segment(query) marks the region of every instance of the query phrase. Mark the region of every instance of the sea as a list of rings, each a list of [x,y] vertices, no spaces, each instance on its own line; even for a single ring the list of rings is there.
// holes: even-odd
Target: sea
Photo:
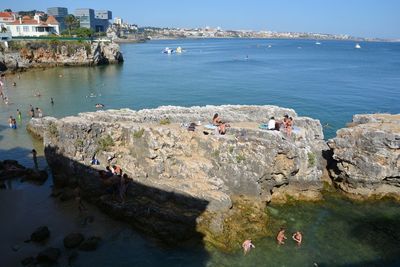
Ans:
[[[121,49],[125,60],[124,64],[95,67],[62,67],[33,70],[5,77],[3,92],[9,98],[9,105],[0,101],[0,159],[16,159],[28,168],[33,166],[31,148],[38,150],[40,168],[47,168],[41,142],[28,135],[25,128],[28,121],[30,105],[38,107],[48,116],[61,117],[97,110],[95,105],[101,103],[108,109],[130,108],[136,110],[166,105],[193,106],[232,104],[255,105],[275,105],[294,109],[298,115],[319,119],[324,129],[325,139],[333,138],[338,130],[351,121],[354,114],[367,113],[400,113],[400,43],[378,42],[360,42],[361,49],[355,48],[356,43],[351,41],[281,40],[258,39],[186,39],[182,40],[160,40],[137,44],[122,44]],[[74,203],[62,202],[50,197],[52,185],[51,179],[41,186],[15,180],[5,182],[6,189],[0,190],[0,266],[18,266],[21,259],[35,254],[46,246],[61,246],[64,234],[75,231],[103,236],[103,243],[96,252],[81,252],[70,266],[366,266],[400,266],[400,206],[389,200],[367,203],[358,203],[336,196],[327,196],[324,203],[306,203],[269,207],[269,213],[290,231],[301,230],[304,236],[303,246],[297,247],[289,238],[284,246],[277,246],[273,236],[254,241],[256,248],[246,257],[239,249],[233,253],[225,253],[208,246],[166,248],[123,223],[115,221],[88,204],[88,211],[95,221],[89,224],[80,216]],[[24,243],[34,229],[41,225],[48,225],[53,233],[47,245]],[[17,120],[18,130],[8,128],[8,116],[17,116],[17,108],[22,112],[22,120]],[[66,266],[71,251],[63,250],[59,266]],[[174,49],[182,47],[183,53],[165,54],[161,52],[167,47]]]

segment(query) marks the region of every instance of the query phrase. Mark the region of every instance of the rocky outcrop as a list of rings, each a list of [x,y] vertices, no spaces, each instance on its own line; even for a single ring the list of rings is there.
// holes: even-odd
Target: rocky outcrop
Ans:
[[[156,109],[135,111],[126,109],[91,112],[57,120],[53,118],[31,119],[29,130],[44,138],[46,157],[53,171],[56,184],[63,185],[71,184],[80,186],[84,194],[110,214],[129,221],[142,230],[164,238],[172,237],[176,242],[197,235],[218,247],[229,249],[250,236],[254,237],[268,233],[265,205],[279,195],[278,201],[284,201],[290,191],[305,199],[321,199],[323,165],[321,151],[327,149],[319,120],[297,116],[294,110],[270,106],[229,106],[184,107],[161,107]],[[104,170],[109,163],[119,165],[132,181],[128,189],[127,200],[123,203],[116,203],[110,194],[105,194],[96,170]],[[293,117],[297,128],[291,138],[278,131],[259,130],[259,122],[266,122],[271,115],[281,119],[286,113]],[[204,127],[211,119],[214,113],[218,113],[231,124],[226,136],[222,136]],[[194,132],[188,131],[185,125],[191,122],[201,123]],[[100,161],[100,165],[90,165],[93,155]]]
[[[0,71],[5,71],[7,70],[12,72],[19,71],[31,68],[61,66],[90,66],[119,63],[123,61],[123,57],[118,44],[114,43],[93,41],[94,42],[82,41],[84,42],[50,40],[52,41],[12,41],[18,43],[12,52],[0,52]]]
[[[400,199],[400,115],[378,114],[371,115],[355,115],[351,124],[346,128],[337,131],[337,136],[328,142],[329,147],[332,149],[335,162],[335,166],[331,170],[331,174],[335,185],[345,192],[349,193],[354,197],[360,198],[371,197],[393,196]]]

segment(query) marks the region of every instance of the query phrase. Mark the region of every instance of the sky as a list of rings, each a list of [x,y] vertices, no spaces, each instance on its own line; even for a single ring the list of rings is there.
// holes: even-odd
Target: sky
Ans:
[[[113,11],[113,17],[122,17],[124,21],[141,26],[171,27],[192,28],[210,26],[225,29],[268,30],[282,32],[286,31],[297,32],[307,32],[341,34],[347,34],[359,37],[370,37],[400,39],[400,0],[195,0],[124,0],[120,1],[100,0],[65,0],[61,1],[42,0],[38,1],[26,0],[0,0],[0,9],[10,8],[14,11],[35,9],[45,11],[49,7],[59,6],[68,8],[70,14],[77,8],[107,9]]]

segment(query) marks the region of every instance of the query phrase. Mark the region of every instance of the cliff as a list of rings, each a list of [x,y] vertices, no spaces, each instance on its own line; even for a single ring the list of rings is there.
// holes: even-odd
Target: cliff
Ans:
[[[31,68],[61,66],[91,66],[98,65],[119,63],[123,61],[123,57],[118,45],[119,44],[113,43],[79,41],[65,41],[52,40],[48,41],[11,41],[9,52],[0,52],[0,71],[8,71],[12,72],[19,71]]]
[[[266,203],[273,201],[285,201],[289,198],[313,200],[321,199],[323,164],[321,152],[327,149],[319,120],[297,116],[294,110],[270,106],[229,106],[184,107],[161,107],[156,109],[133,111],[129,109],[101,111],[80,114],[76,117],[32,119],[28,129],[44,139],[46,157],[51,168],[57,185],[79,185],[87,197],[114,216],[127,220],[140,229],[166,239],[183,240],[198,234],[205,240],[220,248],[231,249],[247,238],[268,234],[268,219],[265,212]],[[118,164],[133,182],[128,191],[128,201],[124,204],[117,203],[102,190],[97,170],[104,170],[108,164]],[[285,114],[294,117],[296,129],[291,138],[278,131],[259,130],[259,122],[266,122],[271,115],[281,119]],[[202,125],[209,123],[214,113],[218,113],[232,125],[225,136],[218,135],[202,126],[197,126],[193,133],[180,124],[200,121]],[[94,154],[100,160],[100,166],[89,165]]]
[[[336,186],[353,197],[360,198],[391,196],[400,199],[400,115],[378,114],[367,115],[355,115],[351,124],[346,128],[337,131],[337,136],[328,142],[329,147],[333,150],[334,168],[330,171]]]

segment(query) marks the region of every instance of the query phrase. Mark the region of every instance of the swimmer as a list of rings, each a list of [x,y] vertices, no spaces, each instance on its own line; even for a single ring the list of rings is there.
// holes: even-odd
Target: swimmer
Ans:
[[[244,249],[244,254],[246,255],[252,248],[256,248],[255,247],[252,243],[252,240],[250,239],[246,240],[245,240],[242,245],[243,251]]]
[[[37,97],[41,97],[41,93],[39,91],[35,93],[34,96]]]
[[[52,97],[50,103],[51,101],[51,105],[54,105],[54,101]]]
[[[104,104],[98,103],[94,106],[97,108],[103,108],[104,106]]]
[[[296,231],[292,236],[292,239],[296,242],[298,246],[300,246],[302,241],[302,235],[300,231]]]
[[[18,108],[17,111],[17,117],[20,122],[22,119],[22,115],[20,110]]]
[[[13,86],[16,86],[16,82],[13,82]]]
[[[288,238],[285,235],[285,230],[284,228],[280,228],[280,229],[277,235],[276,239],[278,243],[278,245],[282,245],[284,244],[284,240]]]

